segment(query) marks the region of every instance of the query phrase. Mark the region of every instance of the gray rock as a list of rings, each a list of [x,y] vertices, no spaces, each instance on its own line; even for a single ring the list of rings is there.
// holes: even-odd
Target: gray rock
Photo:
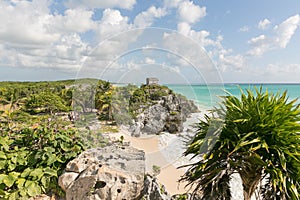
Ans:
[[[180,195],[175,195],[171,197],[162,184],[158,183],[157,178],[150,175],[145,175],[145,155],[143,151],[135,149],[129,146],[122,146],[113,145],[105,147],[87,150],[81,154],[76,158],[68,163],[64,173],[59,178],[59,184],[66,193],[66,200],[131,200],[173,200],[180,199]],[[197,200],[201,198],[187,194],[187,200]]]
[[[139,136],[145,134],[158,134],[164,131],[172,133],[181,132],[183,131],[183,123],[190,114],[198,111],[197,106],[191,101],[186,99],[180,95],[171,94],[166,96],[160,97],[162,98],[152,103],[154,104],[139,110],[137,115],[133,124],[130,128],[133,136]]]
[[[65,173],[60,176],[59,180],[59,184],[64,191],[68,188],[71,183],[77,178],[79,174],[74,172],[67,172],[69,173]]]
[[[164,186],[159,183],[158,183],[156,178],[149,175],[147,175],[144,182],[144,186],[143,197],[140,199],[147,200],[170,200],[171,198]]]
[[[66,200],[74,200],[89,199],[87,200],[106,199],[118,200],[127,199],[139,199],[144,187],[145,163],[145,156],[143,151],[135,149],[129,146],[122,146],[113,145],[102,148],[91,149],[84,152],[76,158],[68,163],[64,173],[59,178],[59,185],[63,188],[66,193]]]

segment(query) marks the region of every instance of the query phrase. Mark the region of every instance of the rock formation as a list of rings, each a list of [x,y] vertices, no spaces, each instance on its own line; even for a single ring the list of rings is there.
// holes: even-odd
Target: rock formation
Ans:
[[[135,149],[129,146],[119,146],[114,144],[103,148],[89,149],[81,154],[76,158],[68,163],[64,173],[59,178],[59,185],[66,193],[66,200],[148,200],[171,200],[182,199],[182,195],[175,195],[171,197],[162,184],[158,183],[156,177],[145,173],[145,156],[143,151]],[[201,199],[187,194],[185,196],[187,200],[196,200]],[[34,199],[53,199],[49,196],[42,196]]]
[[[84,152],[75,159],[68,163],[64,173],[59,178],[59,184],[66,193],[66,200],[72,200],[91,199],[95,200],[100,199],[122,200],[126,199],[129,200],[140,199],[143,190],[145,170],[145,156],[143,151],[137,150],[129,146],[122,146],[112,145],[103,148],[91,149]]]
[[[134,136],[139,136],[142,134],[158,134],[163,131],[172,133],[181,132],[183,129],[183,123],[190,114],[198,111],[197,106],[191,101],[186,99],[180,95],[170,94],[162,97],[151,105],[145,109],[142,109],[138,115],[136,116],[133,124],[130,128],[130,130]]]
[[[158,183],[156,178],[149,175],[147,175],[144,182],[144,187],[142,200],[170,200],[171,198],[167,191],[166,192],[165,186]]]

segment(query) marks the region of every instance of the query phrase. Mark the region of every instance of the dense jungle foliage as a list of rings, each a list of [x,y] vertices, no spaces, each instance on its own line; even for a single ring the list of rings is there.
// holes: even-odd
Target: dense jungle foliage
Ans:
[[[73,109],[74,100],[73,94],[76,89],[76,83],[73,79],[67,81],[45,82],[1,82],[0,85],[0,199],[28,199],[42,193],[53,194],[62,196],[63,192],[58,185],[58,178],[69,161],[74,158],[84,150],[94,145],[103,145],[102,136],[96,133],[74,126],[74,122],[67,116]],[[96,88],[97,95],[96,102],[101,102],[100,108],[109,102],[103,97],[111,87],[109,82],[97,80],[98,84]],[[87,79],[83,82],[86,84],[92,81]]]

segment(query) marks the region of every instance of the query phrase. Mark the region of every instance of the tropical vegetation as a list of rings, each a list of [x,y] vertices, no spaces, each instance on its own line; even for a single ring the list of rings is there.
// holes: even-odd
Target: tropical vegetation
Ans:
[[[206,115],[204,120],[200,120],[197,124],[197,133],[191,140],[188,145],[185,155],[191,155],[199,161],[184,167],[189,167],[188,172],[182,177],[181,181],[188,181],[188,185],[192,186],[194,192],[202,195],[203,199],[230,199],[232,194],[229,185],[232,174],[238,173],[242,180],[244,199],[249,200],[255,193],[257,198],[270,199],[288,199],[299,200],[300,183],[300,109],[295,100],[290,101],[287,96],[286,92],[282,93],[272,94],[260,88],[255,90],[255,92],[248,90],[242,93],[240,98],[230,95],[223,97],[223,101],[219,107],[213,109],[210,115]]]
[[[55,194],[62,195],[62,191],[58,185],[58,178],[68,162],[84,150],[84,146],[81,142],[79,135],[76,130],[70,129],[66,129],[60,126],[58,127],[54,124],[50,124],[46,126],[38,124],[34,126],[21,128],[20,130],[2,130],[0,134],[0,199],[27,199],[30,197],[34,197],[42,193]]]
[[[47,82],[0,82],[0,199],[27,199],[43,193],[52,194],[63,196],[63,192],[58,185],[58,179],[68,162],[79,154],[85,149],[93,147],[100,147],[106,144],[108,140],[103,137],[102,132],[112,131],[116,131],[115,126],[107,127],[103,126],[96,130],[91,130],[87,127],[95,123],[98,119],[108,121],[110,125],[114,123],[127,124],[132,122],[133,113],[138,109],[158,98],[159,96],[168,94],[170,90],[163,86],[143,86],[139,88],[133,85],[121,87],[116,87],[106,81],[94,79],[82,79],[78,80],[74,80]]]
[[[64,196],[63,192],[58,185],[58,178],[65,168],[66,164],[80,153],[87,148],[94,146],[102,146],[105,142],[100,133],[91,131],[81,127],[75,127],[73,122],[68,119],[68,114],[73,108],[74,101],[73,94],[76,88],[74,79],[70,81],[42,82],[1,82],[0,85],[0,199],[28,199],[42,193],[53,194]],[[107,82],[99,81],[98,86],[107,84]]]

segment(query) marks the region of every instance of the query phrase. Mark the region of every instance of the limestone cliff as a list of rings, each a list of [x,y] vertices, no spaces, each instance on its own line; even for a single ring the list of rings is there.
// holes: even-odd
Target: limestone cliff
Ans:
[[[75,159],[68,163],[64,173],[59,178],[59,184],[66,193],[66,200],[79,200],[83,199],[104,200],[102,199],[111,200],[121,200],[126,199],[135,200],[139,199],[143,191],[145,168],[145,159],[144,152],[129,146],[122,146],[113,145],[102,148],[90,149],[82,153]]]
[[[136,91],[131,99],[131,111],[134,117],[134,123],[130,126],[130,130],[134,136],[139,136],[143,134],[158,134],[164,131],[172,133],[181,132],[183,129],[183,123],[190,114],[198,111],[198,109],[194,102],[185,98],[183,95],[176,94],[171,90],[164,86],[154,85],[156,86],[143,86],[137,91]]]
[[[59,184],[66,193],[66,200],[175,200],[184,199],[181,197],[185,196],[187,200],[196,200],[201,199],[189,194],[183,195],[175,195],[171,197],[163,185],[158,182],[155,176],[145,174],[145,157],[144,152],[129,146],[122,146],[115,144],[113,144],[102,148],[89,149],[81,154],[76,158],[68,163],[64,173],[59,178]],[[48,199],[48,198],[36,198],[36,200]]]

